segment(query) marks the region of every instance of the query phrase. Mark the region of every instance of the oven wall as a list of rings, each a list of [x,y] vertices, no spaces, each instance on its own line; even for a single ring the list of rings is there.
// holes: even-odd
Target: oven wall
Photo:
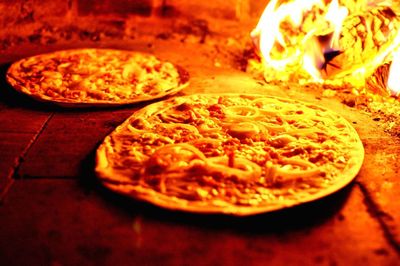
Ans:
[[[170,27],[176,27],[177,21],[181,20],[192,21],[191,26],[203,28],[218,24],[209,22],[213,20],[221,20],[239,22],[258,19],[269,0],[254,1],[250,0],[215,0],[211,1],[197,0],[125,0],[121,1],[111,0],[18,0],[11,1],[7,0],[0,0],[0,53],[10,48],[17,49],[22,44],[28,43],[42,45],[49,45],[62,42],[71,42],[88,40],[100,41],[106,38],[121,39],[127,38],[131,39],[142,32],[156,36],[158,28],[164,27],[163,32]]]
[[[248,0],[215,0],[211,1],[197,0],[125,0],[121,1],[109,0],[18,0],[11,1],[6,0],[0,0],[0,11],[2,15],[0,18],[0,25],[4,27],[13,25],[31,23],[37,21],[45,21],[53,18],[62,19],[67,19],[71,17],[88,16],[115,16],[119,17],[136,16],[150,17],[155,16],[165,17],[178,16],[211,17],[229,19],[245,19],[251,16],[258,17],[269,0],[256,1]]]

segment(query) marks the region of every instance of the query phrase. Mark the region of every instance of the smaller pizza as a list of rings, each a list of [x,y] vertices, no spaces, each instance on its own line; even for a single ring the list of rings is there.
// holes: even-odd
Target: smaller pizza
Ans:
[[[349,183],[357,174],[363,162],[364,152],[363,146],[356,132],[346,120],[332,111],[310,104],[288,99],[275,98],[263,95],[213,94],[202,94],[175,98],[150,105],[135,113],[104,140],[97,151],[96,172],[103,184],[115,191],[169,209],[200,213],[220,213],[240,216],[272,211],[300,204],[331,194]]]
[[[160,60],[153,55],[137,52],[123,50],[103,49],[79,49],[59,51],[38,55],[23,59],[12,64],[7,73],[7,81],[17,90],[39,100],[53,102],[65,106],[98,106],[117,105],[135,103],[159,98],[176,93],[182,89],[188,84],[189,76],[185,70],[169,62]]]

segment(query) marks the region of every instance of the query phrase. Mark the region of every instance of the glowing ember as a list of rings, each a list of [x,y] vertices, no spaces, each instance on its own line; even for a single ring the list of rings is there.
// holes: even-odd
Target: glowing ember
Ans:
[[[394,55],[393,60],[390,67],[388,79],[387,84],[387,86],[393,96],[400,96],[400,78],[399,74],[400,70],[400,50],[398,50]]]

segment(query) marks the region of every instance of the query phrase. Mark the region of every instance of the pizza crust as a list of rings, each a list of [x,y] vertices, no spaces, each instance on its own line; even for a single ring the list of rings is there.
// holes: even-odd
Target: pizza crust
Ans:
[[[160,60],[151,54],[124,50],[85,48],[59,51],[34,56],[20,60],[12,64],[7,72],[7,80],[14,89],[39,101],[53,103],[65,107],[116,106],[152,100],[175,94],[187,86],[189,82],[189,74],[185,69],[169,62]]]
[[[337,114],[324,108],[295,100],[278,98],[263,95],[213,94],[201,94],[174,98],[149,105],[135,113],[106,138],[97,150],[95,171],[98,177],[105,186],[114,191],[167,209],[206,214],[225,214],[239,216],[251,215],[283,209],[321,198],[333,193],[350,183],[360,170],[365,155],[362,143],[353,127],[343,118]],[[250,135],[241,136],[234,132],[230,132],[224,121],[239,119],[232,114],[224,117],[210,116],[214,109],[209,107],[220,103],[224,106],[223,112],[228,113],[241,108],[248,113],[242,113],[253,121],[263,122],[268,113],[271,118],[273,113],[285,120],[297,113],[297,121],[293,122],[295,126],[283,123],[286,127],[284,131],[270,124],[268,133],[259,132],[251,136],[251,127],[242,126],[240,131]],[[195,124],[203,118],[215,122],[217,127],[223,125],[216,140],[225,143],[240,138],[234,149],[234,163],[230,165],[229,151],[216,149],[210,153],[194,143],[206,139],[202,124]],[[178,121],[178,114],[194,111],[204,116],[188,122],[182,127]],[[268,103],[267,111],[263,106],[264,116],[256,116],[250,112],[250,108],[263,101]],[[177,193],[172,192],[175,180],[187,182],[187,189]],[[261,162],[257,152],[265,157],[271,148],[275,150],[267,156],[276,153],[282,158],[276,159],[270,158]],[[297,149],[310,149],[309,155],[281,155]],[[159,171],[157,163],[160,159],[172,157],[170,163]],[[322,130],[330,131],[313,143],[307,135],[318,134]],[[255,155],[247,157],[246,152],[256,149]],[[175,128],[174,135],[167,131],[172,124]],[[232,197],[220,194],[225,191],[231,190]],[[254,164],[258,164],[262,170],[261,174],[256,171]],[[155,137],[151,141],[144,138],[145,134]],[[287,141],[293,144],[294,149],[287,149]],[[319,151],[324,154],[319,157],[313,155]],[[207,182],[215,183],[212,190]],[[140,121],[146,121],[147,126],[140,125]],[[215,156],[209,154],[217,151],[221,153]],[[198,128],[199,136],[191,126]],[[308,128],[301,128],[311,121]],[[180,134],[186,131],[194,134]],[[246,144],[251,138],[253,144]],[[202,150],[202,155],[198,155],[198,150]],[[317,146],[326,147],[326,151]],[[242,106],[247,102],[247,109]],[[281,176],[288,178],[283,181]],[[243,196],[244,202],[239,198]],[[250,119],[238,117],[245,120]]]

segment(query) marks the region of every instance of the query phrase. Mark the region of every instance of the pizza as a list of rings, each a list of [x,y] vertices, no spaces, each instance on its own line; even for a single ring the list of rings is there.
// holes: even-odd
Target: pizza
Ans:
[[[161,60],[152,55],[139,52],[120,50],[87,48],[58,51],[46,54],[38,55],[23,59],[12,64],[8,70],[7,75],[8,82],[17,90],[39,100],[53,102],[66,106],[100,106],[130,104],[159,98],[176,93],[188,85],[189,75],[184,69],[169,62]]]
[[[216,213],[242,216],[272,211],[311,201],[332,193],[346,185],[356,176],[362,164],[364,156],[364,149],[357,133],[346,120],[334,112],[312,104],[289,99],[278,98],[262,95],[244,94],[199,94],[195,95],[176,97],[149,105],[135,113],[106,138],[97,150],[95,172],[103,184],[112,190],[155,205],[169,209],[199,213]]]

